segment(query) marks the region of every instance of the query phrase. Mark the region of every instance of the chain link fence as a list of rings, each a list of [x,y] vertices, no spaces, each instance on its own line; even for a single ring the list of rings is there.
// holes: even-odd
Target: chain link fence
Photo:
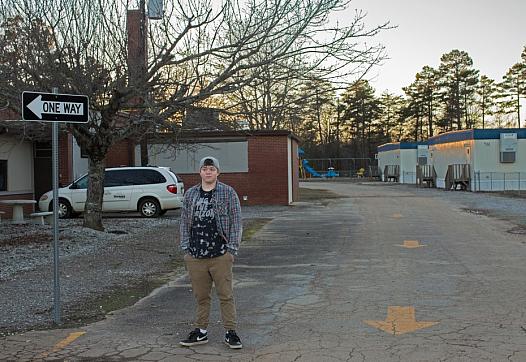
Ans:
[[[365,172],[365,176],[369,176],[369,166],[374,164],[373,160],[369,158],[335,158],[313,159],[306,158],[309,165],[316,173],[327,176],[327,172],[331,169],[336,174],[340,177],[357,177],[359,171],[361,168]],[[302,178],[311,176],[307,171]]]
[[[486,192],[519,191],[517,192],[526,191],[526,172],[479,172],[477,171],[472,174],[471,190],[475,192],[481,191]],[[404,171],[400,173],[400,183],[409,184],[416,184],[416,172]],[[442,181],[442,183],[442,189],[444,186]]]

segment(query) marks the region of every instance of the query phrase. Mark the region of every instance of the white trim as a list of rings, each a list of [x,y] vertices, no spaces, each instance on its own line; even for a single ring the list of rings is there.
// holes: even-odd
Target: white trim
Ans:
[[[0,197],[4,196],[17,195],[25,194],[29,194],[33,195],[33,191],[31,190],[24,190],[20,191],[0,191]]]
[[[293,190],[292,169],[292,141],[291,137],[287,137],[287,154],[288,176],[288,205],[292,204],[293,200]]]

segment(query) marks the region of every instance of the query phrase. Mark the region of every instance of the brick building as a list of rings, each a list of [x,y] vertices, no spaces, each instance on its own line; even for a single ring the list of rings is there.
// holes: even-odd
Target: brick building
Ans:
[[[298,138],[289,131],[216,131],[212,132],[186,133],[179,137],[177,149],[171,148],[170,136],[161,135],[154,139],[149,139],[149,163],[154,165],[171,167],[178,175],[182,177],[187,189],[199,182],[198,163],[201,158],[208,155],[216,156],[220,160],[221,169],[220,180],[232,186],[238,194],[242,204],[249,205],[271,204],[286,205],[298,200],[299,179]],[[135,157],[137,166],[139,157]],[[135,154],[140,155],[137,148]]]
[[[221,172],[220,179],[234,187],[244,205],[271,204],[287,205],[297,200],[299,183],[298,138],[289,131],[248,131],[230,132],[210,131],[212,132],[188,133],[177,137],[177,147],[173,146],[173,139],[168,134],[149,139],[149,164],[170,167],[182,178],[187,188],[197,183],[199,179],[197,169],[200,158],[210,154],[219,158],[221,163]],[[27,126],[20,122],[4,122],[4,127],[0,129],[0,200],[11,199],[37,199],[52,188],[51,176],[52,172],[51,143],[44,132],[40,132],[43,137],[26,139]],[[59,181],[61,185],[66,185],[87,172],[88,162],[82,151],[71,134],[63,132],[59,137]],[[126,140],[116,144],[110,149],[106,161],[106,167],[112,167],[140,165],[140,148],[133,140]],[[11,206],[0,205],[0,211],[4,211],[8,219],[11,215]],[[25,206],[25,214],[35,211],[35,206]]]

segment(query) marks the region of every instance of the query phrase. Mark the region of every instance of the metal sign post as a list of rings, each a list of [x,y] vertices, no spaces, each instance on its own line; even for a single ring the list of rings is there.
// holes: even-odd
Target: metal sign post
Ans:
[[[58,228],[59,212],[58,207],[59,203],[58,190],[58,170],[59,166],[58,151],[58,123],[53,121],[52,128],[52,167],[53,189],[53,248],[54,270],[54,297],[53,318],[56,325],[61,324],[60,290],[59,253],[59,232]],[[58,88],[53,88],[53,93],[58,94]]]
[[[58,88],[53,88],[53,93],[27,92],[22,92],[22,117],[24,121],[52,122],[52,153],[53,215],[53,248],[54,270],[54,295],[53,318],[56,325],[61,324],[60,285],[59,250],[59,231],[58,227],[59,215],[59,197],[58,193],[59,183],[59,157],[58,152],[59,148],[58,143],[59,141],[58,122],[77,123],[87,123],[89,118],[88,113],[88,97],[84,95],[58,94]]]

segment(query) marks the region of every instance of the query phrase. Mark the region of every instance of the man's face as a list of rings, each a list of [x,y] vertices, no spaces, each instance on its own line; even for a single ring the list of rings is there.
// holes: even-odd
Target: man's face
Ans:
[[[201,178],[204,183],[211,184],[217,181],[217,176],[218,178],[219,173],[218,169],[214,166],[202,166],[200,170],[200,174]]]

